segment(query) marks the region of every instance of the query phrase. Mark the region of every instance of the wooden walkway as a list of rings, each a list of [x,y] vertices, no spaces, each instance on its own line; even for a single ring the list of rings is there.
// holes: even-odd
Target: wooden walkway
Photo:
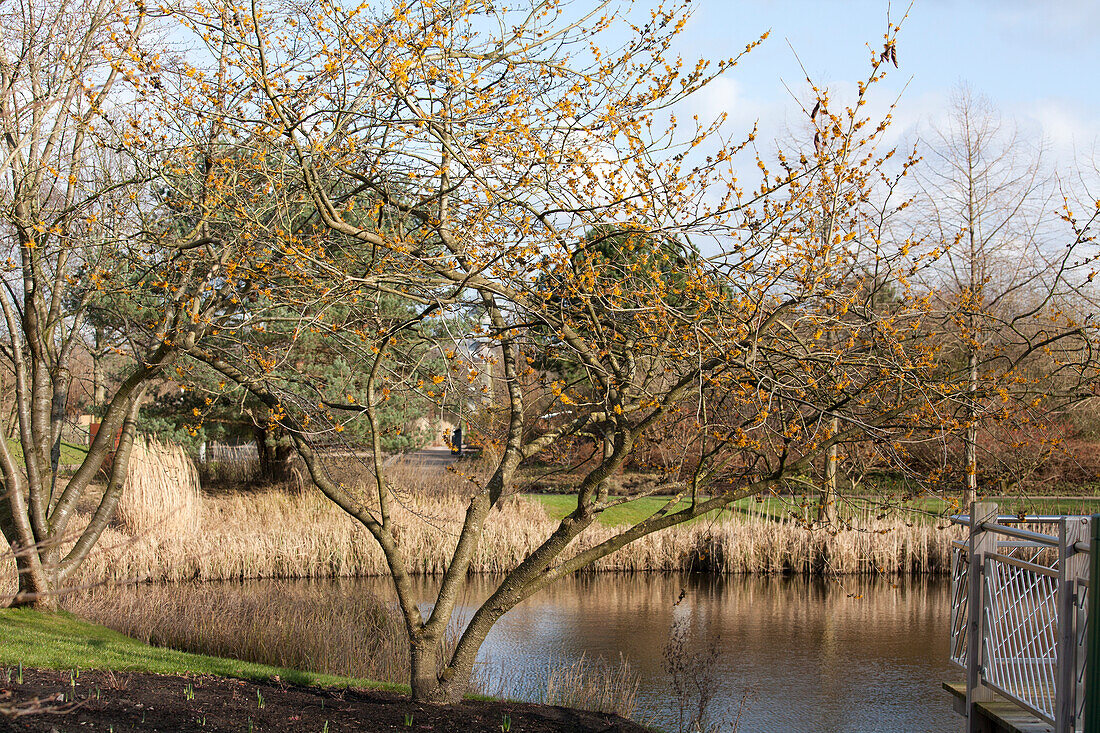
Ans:
[[[1002,699],[990,702],[979,702],[977,706],[987,727],[978,729],[983,733],[1053,733],[1053,727],[1030,714],[1014,703]],[[965,716],[966,712],[966,683],[944,683],[943,688],[953,696],[953,704],[955,711]]]

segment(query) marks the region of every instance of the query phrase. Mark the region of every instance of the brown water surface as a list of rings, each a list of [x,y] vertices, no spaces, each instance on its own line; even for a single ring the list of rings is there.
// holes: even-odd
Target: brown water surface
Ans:
[[[524,602],[500,619],[482,649],[480,672],[489,690],[520,698],[542,689],[550,664],[603,657],[617,662],[621,654],[640,676],[639,703],[635,718],[674,732],[678,727],[677,705],[662,654],[673,623],[678,621],[689,630],[687,653],[703,652],[712,643],[718,651],[703,684],[715,693],[717,718],[730,720],[745,699],[739,733],[927,733],[958,729],[960,724],[939,684],[962,677],[948,662],[949,591],[946,579],[811,579],[768,576],[634,575],[600,574],[568,579]],[[103,589],[99,593],[135,593],[149,603],[162,593],[193,595],[209,607],[212,594],[226,610],[243,607],[234,598],[310,599],[309,617],[339,619],[339,613],[318,613],[316,603],[346,604],[368,592],[392,601],[393,593],[387,577],[312,581],[275,581]],[[495,587],[493,577],[472,576],[458,613],[465,619]],[[417,587],[426,605],[438,581],[422,577]],[[211,607],[203,611],[216,617],[220,608]]]
[[[615,657],[621,652],[641,675],[641,718],[646,716],[666,730],[677,730],[677,716],[662,653],[673,620],[682,620],[693,633],[696,648],[716,639],[720,649],[710,681],[732,717],[747,687],[750,693],[739,730],[743,733],[801,731],[808,733],[923,732],[954,730],[961,724],[939,684],[962,675],[948,663],[949,598],[947,581],[925,579],[828,581],[778,577],[623,576],[600,575],[568,580],[509,611],[488,638],[482,656],[491,669],[502,667],[505,680],[518,669],[529,675],[545,674],[548,658],[570,661],[581,654]],[[474,580],[470,593],[476,598],[488,593],[488,584]]]

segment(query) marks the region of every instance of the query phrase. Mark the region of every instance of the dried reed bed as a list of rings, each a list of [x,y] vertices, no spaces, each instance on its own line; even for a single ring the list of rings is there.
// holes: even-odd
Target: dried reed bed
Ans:
[[[545,704],[616,714],[628,719],[633,717],[637,707],[640,676],[622,654],[616,664],[601,658],[592,661],[583,652],[580,658],[570,663],[557,663],[550,661],[544,690],[540,690],[530,698]]]
[[[344,577],[388,574],[383,557],[369,533],[316,491],[290,492],[275,489],[209,494],[181,488],[189,478],[181,468],[178,483],[131,495],[121,520],[107,530],[75,581],[83,585],[112,582]],[[592,571],[702,571],[720,573],[866,574],[871,573],[927,574],[948,572],[951,539],[960,533],[959,528],[939,529],[932,523],[865,517],[854,528],[836,532],[806,529],[797,522],[734,516],[712,521],[702,521],[650,535],[593,564]],[[412,573],[439,574],[447,567],[466,506],[470,481],[452,473],[397,466],[394,481],[403,488],[393,514],[400,526],[398,541],[410,556]],[[557,526],[537,502],[513,496],[491,515],[471,568],[474,573],[509,572]],[[569,550],[579,552],[612,536],[616,529],[595,524]],[[172,476],[165,458],[159,475]]]
[[[135,535],[150,531],[167,536],[189,536],[201,531],[201,518],[202,502],[198,470],[181,446],[163,444],[139,436],[134,442],[127,472],[126,484],[117,507],[115,518],[123,530]]]
[[[66,597],[65,606],[74,613],[149,644],[282,667],[395,683],[408,683],[408,649],[396,610],[368,593],[344,593],[330,585],[316,591],[300,584],[264,584],[245,592],[226,592],[215,584],[153,585],[102,588]]]
[[[387,574],[383,558],[369,534],[323,498],[312,492],[296,495],[275,490],[224,497],[203,497],[201,532],[164,534],[155,527],[134,536],[120,528],[107,531],[99,548],[83,567],[82,582],[150,580],[160,581],[338,577]],[[796,523],[754,518],[734,518],[674,528],[644,538],[594,564],[593,571],[703,571],[727,574],[740,573],[886,573],[919,574],[947,572],[950,561],[950,540],[958,531],[938,529],[932,524],[870,520],[853,529],[836,532],[806,529]],[[456,541],[466,502],[456,497],[430,499],[411,496],[394,512],[402,527],[398,540],[411,559],[411,572],[436,575],[445,569]],[[474,573],[503,573],[513,568],[557,526],[536,503],[514,497],[492,515],[471,567]],[[614,535],[615,529],[599,525],[591,527],[573,546],[578,552]]]

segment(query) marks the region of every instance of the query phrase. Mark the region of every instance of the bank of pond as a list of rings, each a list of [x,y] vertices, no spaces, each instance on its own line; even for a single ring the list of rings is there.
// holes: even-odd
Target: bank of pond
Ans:
[[[189,473],[160,453],[147,451],[146,460],[135,462],[115,518],[71,582],[78,587],[102,583],[208,581],[259,578],[320,578],[388,575],[384,556],[367,530],[317,491],[271,488],[201,489],[197,481],[176,480]],[[844,496],[823,523],[814,496],[771,495],[743,498],[726,509],[644,537],[599,560],[581,572],[702,572],[718,574],[873,575],[930,575],[950,572],[951,541],[963,535],[946,517],[955,510],[947,498],[932,496]],[[392,492],[391,521],[411,574],[440,575],[450,562],[469,501],[472,480],[463,473],[399,463],[387,469]],[[499,574],[513,569],[546,539],[575,505],[575,497],[558,494],[522,494],[507,497],[491,512],[469,568],[474,574]],[[621,532],[625,526],[667,508],[670,497],[640,497],[613,506],[571,544],[564,555],[582,552]],[[1100,505],[1094,498],[1001,501],[1004,511],[1038,513],[1072,510],[1082,513]],[[375,496],[351,472],[346,490],[369,509]],[[71,536],[75,538],[96,507],[78,507]],[[15,565],[9,558],[7,574],[0,566],[0,596],[11,587]],[[671,510],[685,509],[689,500],[683,497]]]
[[[487,639],[479,657],[476,690],[489,697],[618,710],[641,724],[678,731],[681,712],[695,710],[704,690],[709,720],[746,733],[791,730],[826,733],[946,730],[958,723],[938,685],[959,675],[947,661],[948,589],[946,579],[925,577],[871,577],[723,576],[708,574],[602,574],[569,578],[533,597],[505,615]],[[65,604],[80,616],[109,625],[142,642],[241,660],[349,678],[402,681],[408,667],[387,578],[161,584],[98,588],[69,598]],[[494,586],[495,577],[472,576],[457,614],[460,625]],[[425,603],[432,599],[436,581],[424,576],[417,587]],[[692,672],[675,679],[675,668]]]
[[[605,710],[672,731],[682,728],[682,713],[703,703],[715,723],[743,731],[934,731],[956,724],[938,685],[958,675],[947,663],[948,600],[946,579],[954,540],[964,533],[943,516],[949,509],[936,499],[892,507],[854,501],[842,508],[840,522],[814,523],[811,499],[766,496],[644,538],[534,597],[504,616],[483,646],[474,687],[486,696]],[[184,498],[133,492],[77,576],[64,603],[71,611],[157,648],[196,652],[230,660],[231,669],[184,665],[183,672],[303,681],[327,674],[338,684],[404,683],[408,674],[407,652],[383,557],[365,530],[315,491],[255,490],[193,493]],[[512,496],[493,512],[472,564],[458,621],[463,622],[500,577],[535,549],[568,510],[568,496]],[[435,584],[450,558],[467,503],[457,486],[437,492],[406,492],[392,510],[425,603],[431,603]],[[585,531],[568,552],[582,552],[660,507],[664,499],[646,498],[625,505]],[[0,648],[9,662],[58,668],[85,665],[13,652],[11,616],[0,619]],[[1066,509],[1048,501],[1026,507],[1032,513]],[[115,658],[105,666],[132,669],[132,660]],[[273,665],[282,672],[248,673],[254,665]],[[12,563],[0,592],[14,588]],[[40,650],[63,649],[61,642],[39,645]],[[146,661],[156,656],[142,651],[132,658]]]
[[[413,703],[402,688],[365,680],[336,677],[154,647],[67,614],[43,614],[26,610],[0,610],[0,729],[20,733],[52,733],[75,730],[127,731],[311,731],[370,733],[403,729],[432,730],[513,730],[534,733],[607,731],[611,733],[646,733],[642,726],[612,715],[508,701],[471,698],[446,708]]]

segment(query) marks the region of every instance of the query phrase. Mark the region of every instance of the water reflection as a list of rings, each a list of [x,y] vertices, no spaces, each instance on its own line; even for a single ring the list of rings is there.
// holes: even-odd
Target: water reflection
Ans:
[[[542,687],[551,661],[568,664],[584,655],[617,661],[621,653],[642,677],[636,718],[675,732],[677,718],[668,674],[664,671],[663,648],[674,620],[690,629],[689,654],[716,642],[719,650],[709,685],[731,718],[747,687],[753,691],[739,729],[741,733],[918,733],[959,729],[960,723],[939,683],[962,676],[948,664],[949,590],[946,580],[845,579],[829,581],[777,577],[602,574],[564,580],[513,609],[498,622],[480,653],[480,670],[488,688],[515,698]],[[148,603],[169,593],[177,604],[190,597],[213,617],[234,612],[244,600],[273,596],[295,604],[308,597],[310,618],[333,620],[344,617],[327,610],[367,593],[393,600],[388,578],[246,582],[102,590],[102,594],[134,593]],[[464,619],[495,588],[493,578],[471,577],[458,612]],[[419,579],[417,590],[427,605],[439,580]],[[222,602],[210,607],[212,595]]]
[[[744,732],[804,731],[812,733],[953,731],[960,724],[939,684],[960,674],[948,665],[949,598],[946,581],[921,579],[894,581],[879,579],[828,581],[778,577],[632,576],[598,575],[567,580],[530,599],[506,615],[488,637],[481,658],[496,680],[545,675],[548,658],[570,661],[584,654],[617,658],[621,651],[642,675],[641,703],[646,715],[667,730],[676,728],[668,680],[662,664],[662,650],[674,618],[683,618],[693,631],[696,645],[717,638],[720,645],[715,682],[728,706],[738,701],[746,684],[754,690],[740,728]],[[473,578],[465,600],[467,610],[493,590],[489,579]],[[382,595],[390,592],[384,579],[358,580]],[[421,592],[429,599],[433,583],[422,580]]]

